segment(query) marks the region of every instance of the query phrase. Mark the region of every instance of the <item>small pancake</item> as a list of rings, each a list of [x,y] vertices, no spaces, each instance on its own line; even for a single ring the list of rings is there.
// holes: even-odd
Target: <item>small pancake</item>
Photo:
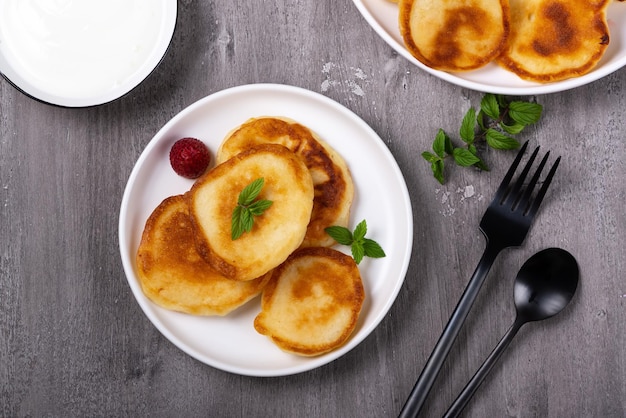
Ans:
[[[312,214],[302,246],[331,246],[336,243],[323,229],[334,225],[347,227],[354,194],[354,188],[351,175],[345,162],[337,152],[308,128],[284,117],[263,117],[250,119],[230,133],[222,143],[216,157],[218,163],[222,162],[252,146],[265,143],[273,143],[285,146],[301,158],[311,173],[315,189]]]
[[[182,194],[166,198],[153,212],[147,221],[136,257],[138,277],[145,295],[156,304],[164,308],[196,315],[225,315],[259,294],[271,276],[269,274],[248,282],[239,282],[226,278],[214,270],[200,257],[195,248],[193,232],[187,204]]]
[[[609,4],[609,0],[510,0],[512,25],[510,37],[507,46],[497,61],[501,66],[515,73],[522,79],[538,82],[553,82],[583,75],[593,69],[606,51],[609,43],[609,31],[606,19],[606,8]]]
[[[215,167],[194,183],[187,196],[199,254],[215,269],[228,278],[242,281],[251,280],[263,275],[283,262],[303,241],[311,215],[313,204],[313,182],[309,171],[300,158],[282,145],[272,144],[262,144],[247,149]],[[231,236],[231,219],[241,191],[259,177],[264,179],[264,185],[257,199],[273,201],[272,205],[260,216],[255,216],[252,230],[233,240]]]
[[[355,329],[364,299],[364,289],[358,268],[352,257],[331,248],[323,247],[300,248],[273,272],[271,280],[263,291],[262,300],[262,312],[255,318],[254,326],[258,333],[268,336],[281,350],[303,356],[314,356],[323,354],[343,345]]]
[[[442,1],[424,0],[399,0],[399,26],[405,45],[410,53],[421,62],[431,68],[444,71],[467,71],[482,67],[497,57],[506,45],[510,25],[508,0],[446,0]]]

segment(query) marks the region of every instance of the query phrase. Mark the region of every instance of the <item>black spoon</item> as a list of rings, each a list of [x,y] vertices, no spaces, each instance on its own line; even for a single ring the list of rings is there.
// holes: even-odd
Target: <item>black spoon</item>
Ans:
[[[516,309],[516,318],[513,324],[469,382],[445,414],[443,418],[457,417],[472,397],[485,378],[519,330],[527,322],[543,320],[557,314],[568,305],[576,290],[579,276],[579,269],[575,258],[565,250],[557,248],[549,248],[537,253],[527,260],[521,268],[516,278],[514,286],[514,297]]]

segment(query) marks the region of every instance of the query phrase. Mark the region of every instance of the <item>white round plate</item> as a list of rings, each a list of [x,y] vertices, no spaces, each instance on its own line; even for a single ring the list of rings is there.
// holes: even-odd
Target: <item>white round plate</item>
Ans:
[[[398,25],[398,5],[388,0],[352,0],[357,8],[371,27],[377,32],[379,36],[401,55],[423,70],[453,84],[478,91],[509,95],[530,95],[543,94],[563,91],[587,84],[603,77],[623,67],[626,63],[626,4],[615,0],[607,8],[607,18],[610,34],[610,44],[602,59],[592,71],[583,76],[553,83],[541,84],[526,81],[492,63],[480,69],[468,72],[450,73],[439,71],[426,66],[412,56],[405,46]]]
[[[331,362],[355,347],[373,331],[391,307],[403,283],[411,254],[413,235],[412,211],[406,184],[395,160],[378,135],[361,119],[343,106],[320,94],[290,86],[267,84],[256,84],[232,88],[212,94],[186,108],[165,125],[149,143],[139,158],[128,180],[121,206],[119,226],[121,258],[132,292],[146,315],[165,337],[189,355],[215,368],[242,375],[261,376],[278,376],[303,372]],[[260,116],[282,116],[290,118],[312,129],[344,157],[352,174],[355,187],[355,199],[351,215],[350,228],[365,218],[368,226],[367,236],[379,242],[386,253],[386,258],[374,259],[365,258],[359,266],[363,278],[366,297],[356,329],[346,344],[335,351],[316,357],[300,357],[283,352],[266,337],[257,333],[253,327],[253,320],[260,310],[260,297],[224,317],[201,317],[165,310],[149,301],[143,294],[136,275],[135,257],[146,220],[155,207],[166,197],[188,191],[194,182],[175,175],[169,163],[169,151],[175,140],[190,136],[203,140],[214,154],[227,133],[250,118]],[[348,247],[338,247],[341,251],[350,252]]]
[[[4,30],[15,30],[10,36],[0,27],[0,74],[12,85],[26,95],[45,103],[70,108],[89,107],[111,102],[127,94],[147,78],[163,59],[172,39],[177,21],[177,0],[110,1],[106,3],[85,5],[81,2],[52,2],[48,0],[0,0],[0,10],[6,20],[9,13],[14,13]],[[61,30],[65,21],[68,27],[74,27],[80,16],[89,16],[88,24],[80,28],[85,34],[84,39]],[[86,38],[98,44],[91,49],[82,45]],[[47,57],[52,55],[52,50],[57,57],[64,57],[52,65]],[[127,55],[123,55],[111,45],[123,45]],[[127,10],[135,6],[134,13],[144,18],[139,21]],[[154,7],[148,14],[140,5]],[[95,21],[110,14],[109,20]],[[93,9],[88,13],[90,7],[99,7],[98,12]],[[42,73],[40,68],[46,68],[47,73]],[[147,39],[138,38],[142,33]],[[24,45],[16,44],[21,39]],[[110,69],[106,63],[112,63]]]

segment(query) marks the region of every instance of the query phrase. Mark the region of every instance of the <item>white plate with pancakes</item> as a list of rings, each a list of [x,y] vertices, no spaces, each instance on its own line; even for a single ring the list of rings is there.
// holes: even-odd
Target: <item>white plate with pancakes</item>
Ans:
[[[394,158],[379,136],[361,119],[345,107],[322,95],[296,87],[271,84],[253,84],[226,89],[201,99],[180,112],[156,134],[143,151],[131,173],[122,199],[119,224],[119,237],[122,262],[131,290],[146,316],[165,337],[187,354],[212,367],[236,374],[254,376],[279,376],[299,373],[325,365],[350,351],[366,338],[383,319],[394,302],[405,278],[411,254],[413,238],[412,210],[406,183]],[[175,141],[184,137],[194,137],[203,141],[214,155],[222,141],[231,130],[251,118],[261,116],[279,116],[289,118],[311,129],[339,153],[347,163],[355,186],[355,198],[348,227],[353,228],[364,218],[368,223],[367,237],[379,242],[387,256],[379,259],[365,258],[359,265],[365,291],[365,301],[355,330],[346,343],[334,351],[315,357],[303,357],[283,352],[266,337],[256,332],[253,325],[254,318],[260,311],[260,297],[256,298],[226,316],[195,316],[163,309],[152,302],[144,295],[136,272],[136,255],[146,221],[152,212],[166,197],[186,192],[194,182],[177,175],[170,166],[168,152]],[[337,246],[339,250],[349,254],[349,247]]]
[[[177,19],[177,0],[101,0],[85,2],[38,0],[0,0],[0,73],[9,83],[28,96],[45,103],[72,108],[95,106],[113,101],[127,94],[146,79],[159,64],[168,49],[174,33]]]
[[[557,82],[543,84],[526,81],[493,63],[474,71],[451,73],[435,70],[425,65],[412,56],[405,46],[398,26],[398,5],[388,0],[353,0],[354,4],[370,26],[374,29],[381,38],[401,55],[421,69],[437,77],[456,85],[478,91],[510,95],[529,95],[544,94],[568,90],[577,87],[590,83],[616,71],[626,65],[626,2],[613,1],[607,8],[607,18],[610,34],[610,43],[603,57],[594,69],[582,76]]]

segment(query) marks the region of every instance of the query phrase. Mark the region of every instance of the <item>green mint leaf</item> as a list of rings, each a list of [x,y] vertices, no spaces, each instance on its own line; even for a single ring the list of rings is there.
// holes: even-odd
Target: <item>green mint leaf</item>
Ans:
[[[240,206],[236,206],[233,212],[231,219],[231,239],[234,240],[238,239],[242,235],[244,231],[241,221],[241,211],[244,209]]]
[[[498,131],[494,129],[488,129],[485,138],[488,145],[494,149],[505,150],[515,149],[519,148],[520,144],[517,140]]]
[[[467,150],[472,153],[472,155],[479,159],[472,165],[475,167],[481,170],[485,171],[489,171],[489,167],[484,162],[478,155],[478,151],[474,145],[468,145]]]
[[[421,155],[427,161],[431,163],[440,160],[440,157],[428,151],[424,151]]]
[[[485,121],[484,122],[485,116],[484,118],[485,114],[481,109],[478,113],[476,119],[479,126],[483,131],[486,130],[487,127]]]
[[[503,131],[509,134],[514,135],[518,134],[527,126],[516,122],[510,125],[505,124],[504,122],[500,122],[499,126],[501,127]]]
[[[469,145],[467,149],[472,154],[478,158],[480,160],[475,163],[472,165],[484,171],[489,171],[489,169],[486,165],[480,158],[477,153],[477,148],[473,145]]]
[[[340,244],[348,246],[352,245],[353,241],[353,236],[350,230],[344,227],[338,226],[333,226],[325,228],[325,232],[332,238]]]
[[[528,125],[536,123],[540,119],[543,107],[536,103],[525,102],[519,101],[514,101],[509,104],[509,117],[519,124]]]
[[[251,204],[258,196],[264,184],[264,178],[258,178],[246,186],[241,192],[238,198],[238,204],[240,205],[247,206]]]
[[[446,154],[451,155],[454,147],[450,138],[446,133],[445,135],[445,147],[444,147]]]
[[[500,119],[500,104],[495,94],[488,93],[483,96],[480,102],[480,109],[488,116],[492,119]]]
[[[463,167],[471,166],[475,164],[481,160],[468,150],[463,148],[455,148],[453,152],[453,157],[455,162],[460,166],[465,166]]]
[[[261,215],[271,206],[273,202],[269,200],[259,200],[251,204],[248,208],[248,209],[252,215],[256,216],[260,216]]]
[[[446,136],[445,132],[441,129],[439,129],[436,136],[432,146],[433,150],[437,156],[441,157],[442,159],[445,155],[446,139],[447,134]]]
[[[500,115],[500,106],[498,102],[498,98],[494,94],[488,93],[483,96],[481,103],[481,110],[490,118],[495,120],[499,119]]]
[[[364,237],[363,244],[364,252],[365,256],[372,258],[381,258],[387,256],[382,248],[376,241]]]
[[[475,167],[483,171],[490,171],[488,166],[481,160],[474,164],[474,168]]]
[[[444,184],[444,162],[441,158],[440,160],[432,162],[431,167],[431,169],[435,178],[440,184]]]
[[[365,255],[365,252],[364,247],[362,242],[356,241],[352,244],[351,248],[351,252],[356,264],[358,265],[362,260]]]
[[[356,227],[353,233],[353,240],[356,241],[362,241],[365,236],[367,232],[367,225],[365,220],[362,220]]]
[[[466,143],[470,144],[474,142],[475,136],[476,118],[476,114],[474,108],[470,108],[466,113],[462,121],[459,133],[462,140]]]
[[[495,95],[497,101],[501,109],[502,108],[508,108],[508,106],[509,104],[504,95],[500,95],[499,94]]]
[[[241,212],[240,220],[242,229],[246,232],[250,232],[253,226],[254,220],[253,221],[253,216],[251,212],[248,208],[243,208]]]

